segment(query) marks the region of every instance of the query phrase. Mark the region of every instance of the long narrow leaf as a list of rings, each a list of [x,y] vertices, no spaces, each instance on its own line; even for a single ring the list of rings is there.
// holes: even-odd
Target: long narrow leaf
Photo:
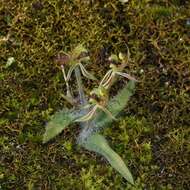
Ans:
[[[87,138],[86,142],[81,145],[86,148],[88,150],[93,151],[100,154],[106,158],[109,163],[110,163],[112,167],[118,171],[126,180],[132,184],[134,184],[134,181],[131,173],[127,167],[124,162],[118,154],[114,151],[113,150],[108,144],[106,140],[103,136],[99,134],[95,134]]]

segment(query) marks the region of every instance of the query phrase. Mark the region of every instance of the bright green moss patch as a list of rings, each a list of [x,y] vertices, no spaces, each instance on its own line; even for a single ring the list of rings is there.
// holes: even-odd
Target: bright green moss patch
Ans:
[[[36,1],[23,0],[18,2],[12,1],[1,1],[0,6],[0,136],[0,189],[46,189],[50,190],[59,189],[82,189],[91,190],[114,189],[118,190],[129,189],[139,190],[144,189],[159,189],[166,190],[175,189],[179,190],[188,189],[190,176],[189,159],[189,149],[190,104],[189,89],[190,75],[189,28],[186,24],[190,17],[189,11],[190,7],[189,1],[146,1],[132,0],[122,6],[117,0],[111,1],[99,1],[91,3],[90,1],[68,1],[54,0]],[[61,95],[66,90],[59,65],[54,61],[56,56],[62,51],[69,51],[79,43],[84,43],[90,51],[90,56],[93,61],[92,72],[97,78],[101,78],[103,72],[107,70],[109,64],[106,60],[109,53],[127,52],[126,43],[131,53],[131,61],[127,70],[140,81],[137,86],[135,94],[123,113],[123,119],[113,124],[105,133],[114,150],[120,154],[131,170],[134,176],[136,186],[132,187],[100,157],[79,148],[74,144],[75,136],[73,132],[78,130],[78,125],[68,129],[55,139],[43,146],[41,142],[45,124],[51,115],[67,104]],[[14,57],[14,62],[7,66],[7,61]],[[85,81],[88,87],[87,92],[92,88]],[[116,85],[115,90],[114,94],[118,90]]]

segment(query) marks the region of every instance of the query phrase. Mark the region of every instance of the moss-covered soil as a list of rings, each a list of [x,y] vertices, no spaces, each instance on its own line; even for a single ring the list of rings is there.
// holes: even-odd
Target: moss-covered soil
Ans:
[[[0,0],[0,190],[31,190],[35,189],[50,190],[145,190],[186,190],[190,188],[190,104],[190,2],[186,0],[131,0],[123,5],[117,0],[110,1],[76,0]],[[110,53],[127,52],[126,43],[130,49],[132,61],[128,65],[127,71],[140,81],[137,85],[135,94],[126,108],[122,119],[104,132],[114,150],[119,153],[128,165],[134,176],[136,186],[132,187],[114,170],[109,166],[103,158],[78,147],[75,142],[78,126],[71,127],[49,143],[45,144],[40,143],[45,129],[45,124],[49,117],[56,111],[67,105],[61,95],[65,90],[65,86],[59,65],[54,61],[56,56],[62,51],[68,51],[79,43],[84,43],[89,50],[93,62],[88,68],[100,79],[108,68],[107,58]],[[87,90],[91,88],[90,83],[86,81]]]

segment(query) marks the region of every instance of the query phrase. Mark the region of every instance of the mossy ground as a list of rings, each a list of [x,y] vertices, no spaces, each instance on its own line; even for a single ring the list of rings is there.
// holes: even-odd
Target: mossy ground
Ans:
[[[0,0],[0,7],[0,152],[0,189],[5,190],[41,189],[52,190],[59,189],[84,190],[119,190],[128,189],[139,190],[143,189],[184,190],[190,188],[190,168],[189,164],[190,146],[189,142],[190,136],[190,95],[190,4],[188,0],[157,0],[153,1],[147,0],[129,0],[129,3],[123,5],[116,0],[110,1],[80,1],[46,0],[42,1],[32,0]],[[101,77],[108,67],[106,60],[109,53],[127,52],[125,44],[128,44],[133,62],[128,65],[128,71],[140,81],[137,85],[136,92],[125,111],[124,116],[121,120],[105,131],[109,141],[115,151],[121,155],[134,175],[136,186],[132,187],[100,157],[76,146],[75,142],[77,126],[68,128],[59,136],[47,144],[42,145],[41,140],[45,124],[49,116],[66,105],[61,95],[65,89],[61,70],[53,60],[60,51],[68,51],[80,43],[84,43],[89,50],[93,64],[88,66],[97,77]],[[16,60],[11,65],[7,65],[7,61],[11,56]],[[86,85],[90,88],[87,80]]]

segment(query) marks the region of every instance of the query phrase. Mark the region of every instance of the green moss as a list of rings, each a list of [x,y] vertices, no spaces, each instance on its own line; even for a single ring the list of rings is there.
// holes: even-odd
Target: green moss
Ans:
[[[157,19],[161,19],[165,17],[167,18],[171,16],[172,14],[172,8],[169,7],[167,8],[163,6],[155,6],[151,7],[148,11],[149,17],[150,15],[154,18],[153,19],[159,20]]]
[[[8,3],[4,0],[0,5],[0,108],[0,150],[1,154],[0,165],[0,189],[93,189],[164,189],[188,189],[189,185],[189,132],[188,128],[190,124],[189,115],[189,82],[190,78],[189,51],[189,29],[186,24],[189,17],[190,5],[188,1],[145,1],[132,0],[122,6],[119,1],[98,1],[91,3],[87,1],[74,1],[48,0],[42,2],[25,0],[18,2],[12,0]],[[53,61],[59,52],[72,49],[79,43],[84,43],[90,51],[93,64],[88,66],[98,78],[102,77],[102,73],[107,70],[108,64],[106,58],[109,53],[127,52],[126,43],[129,47],[131,54],[131,61],[127,68],[139,81],[136,92],[125,111],[123,119],[113,124],[105,133],[114,150],[119,153],[129,166],[135,178],[136,186],[132,187],[114,171],[109,166],[102,158],[84,150],[78,149],[74,143],[74,130],[78,130],[77,126],[72,127],[63,132],[60,136],[46,145],[41,145],[41,136],[44,131],[44,126],[50,115],[66,105],[61,96],[65,89],[59,65]],[[11,66],[6,68],[7,60],[12,56],[15,61]],[[91,88],[86,80],[87,91]]]

